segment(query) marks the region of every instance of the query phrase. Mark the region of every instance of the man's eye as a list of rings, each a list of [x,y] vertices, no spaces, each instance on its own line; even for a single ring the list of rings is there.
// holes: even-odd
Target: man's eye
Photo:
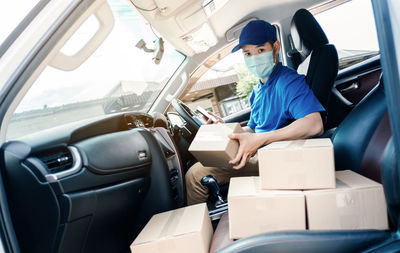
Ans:
[[[245,57],[249,57],[251,54],[249,52],[245,52],[244,55]]]
[[[259,50],[258,48],[258,53],[261,53],[265,51],[265,49],[261,48]]]

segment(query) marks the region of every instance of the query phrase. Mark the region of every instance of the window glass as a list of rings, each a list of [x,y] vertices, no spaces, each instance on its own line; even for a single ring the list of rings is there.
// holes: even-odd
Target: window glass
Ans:
[[[240,111],[248,107],[249,107],[248,98],[254,85],[258,83],[258,79],[255,77],[247,70],[241,50],[234,53],[231,53],[214,65],[198,80],[182,100],[194,111],[198,105],[209,111],[213,112],[219,116],[224,117]]]
[[[318,14],[315,17],[325,32],[331,44],[334,44],[338,52],[340,65],[339,68],[342,69],[351,65],[362,61],[378,54],[379,54],[379,49],[372,7],[370,0],[352,0]]]
[[[0,46],[4,41],[18,25],[24,18],[34,7],[40,0],[13,0],[11,1],[2,1],[0,4],[0,22],[1,26],[0,33]]]
[[[7,139],[16,138],[34,132],[101,115],[130,111],[147,112],[171,77],[184,60],[185,56],[177,52],[166,41],[164,45],[164,53],[160,63],[156,65],[153,60],[153,53],[148,53],[136,47],[137,42],[143,39],[149,49],[154,49],[154,42],[157,38],[153,31],[133,9],[129,2],[122,0],[108,0],[114,16],[115,23],[112,31],[99,48],[80,66],[76,69],[71,71],[64,71],[48,66],[41,74],[20,103],[12,117],[7,133]],[[100,25],[92,15],[77,31],[65,45],[61,51],[68,55],[74,54],[91,36]]]

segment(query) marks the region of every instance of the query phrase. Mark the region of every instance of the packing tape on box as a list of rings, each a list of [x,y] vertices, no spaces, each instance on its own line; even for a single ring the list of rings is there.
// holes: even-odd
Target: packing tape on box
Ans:
[[[195,138],[196,141],[201,142],[210,142],[223,141],[228,139],[228,137],[224,137],[219,135],[197,135]]]
[[[336,195],[336,204],[338,208],[342,208],[350,206],[354,206],[355,204],[355,200],[352,193],[348,191],[344,191],[346,192],[338,192]]]
[[[272,200],[271,199],[272,203],[271,204],[270,199],[264,200],[266,199],[259,199],[261,200],[256,200],[255,203],[255,210],[258,211],[264,211],[269,209],[274,208],[274,205]]]
[[[303,147],[306,142],[306,140],[299,140],[295,141],[292,141],[288,146],[288,148],[294,149]]]
[[[167,239],[174,236],[175,233],[181,219],[185,212],[185,208],[180,208],[182,209],[173,210],[175,211],[171,212],[167,221],[161,230],[160,234],[159,234],[158,238],[163,239]]]
[[[178,248],[174,240],[163,240],[159,242],[158,241],[157,246],[158,252],[163,253],[161,252],[166,252],[166,249],[168,249],[168,252],[178,252]]]
[[[308,184],[308,180],[307,173],[305,172],[301,173],[296,173],[289,176],[287,180],[288,184],[293,185],[306,185]]]

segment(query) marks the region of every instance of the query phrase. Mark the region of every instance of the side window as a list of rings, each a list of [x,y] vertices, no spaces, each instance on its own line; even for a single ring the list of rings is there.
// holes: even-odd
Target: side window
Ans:
[[[353,0],[315,15],[315,17],[325,32],[331,44],[334,44],[338,52],[339,60],[339,69],[343,69],[347,67],[362,61],[379,54],[379,49],[372,7],[370,0]]]

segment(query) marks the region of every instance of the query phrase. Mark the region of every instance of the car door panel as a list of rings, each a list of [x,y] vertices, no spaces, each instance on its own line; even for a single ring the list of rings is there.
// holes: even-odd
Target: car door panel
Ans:
[[[336,80],[329,100],[327,109],[328,113],[328,118],[327,129],[337,127],[352,109],[357,104],[373,90],[377,85],[381,74],[380,59],[379,55],[349,67],[340,71],[339,72]]]
[[[359,103],[377,84],[379,80],[381,74],[381,70],[377,69],[370,72],[364,73],[356,77],[356,79],[352,79],[336,85],[336,88],[342,95],[344,97],[354,105]]]

